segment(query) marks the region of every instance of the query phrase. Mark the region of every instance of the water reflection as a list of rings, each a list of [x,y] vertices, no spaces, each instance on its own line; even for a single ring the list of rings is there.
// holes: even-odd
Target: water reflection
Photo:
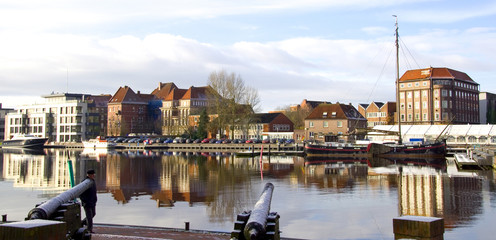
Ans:
[[[223,223],[223,231],[231,231],[234,219],[236,215],[254,204],[259,193],[259,189],[255,187],[254,180],[262,177],[277,182],[275,193],[278,194],[277,187],[300,188],[305,189],[307,193],[282,192],[288,198],[297,198],[295,194],[308,194],[303,196],[308,206],[302,203],[301,212],[316,206],[311,203],[316,203],[326,198],[321,194],[334,196],[344,194],[351,196],[366,194],[366,201],[382,201],[374,196],[378,192],[389,192],[397,196],[397,211],[390,218],[402,215],[436,216],[444,218],[446,227],[451,228],[474,225],[471,221],[484,213],[484,191],[494,192],[493,172],[459,173],[443,161],[427,161],[423,159],[378,159],[356,158],[306,158],[291,156],[274,156],[264,157],[260,163],[260,158],[240,158],[228,153],[167,152],[155,151],[86,151],[50,149],[37,152],[3,150],[1,179],[14,182],[12,187],[42,189],[45,196],[53,196],[70,187],[70,178],[67,159],[73,159],[76,183],[83,179],[87,169],[92,168],[97,172],[96,177],[99,193],[109,193],[115,204],[125,206],[138,199],[143,201],[153,209],[175,209],[180,202],[186,203],[190,207],[201,206],[207,209],[208,221],[214,223]],[[279,206],[274,202],[273,207],[284,217],[285,206]],[[345,238],[357,238],[351,233]],[[281,228],[284,232],[285,225],[281,222]],[[320,220],[324,226],[330,223]],[[381,223],[389,227],[390,223]],[[32,206],[25,206],[27,211]]]

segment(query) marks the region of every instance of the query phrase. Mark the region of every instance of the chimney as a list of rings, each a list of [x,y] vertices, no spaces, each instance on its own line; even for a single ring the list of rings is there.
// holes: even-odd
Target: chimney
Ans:
[[[140,93],[139,89],[137,92],[138,96]]]
[[[162,82],[159,82],[159,85],[158,90],[161,90]]]

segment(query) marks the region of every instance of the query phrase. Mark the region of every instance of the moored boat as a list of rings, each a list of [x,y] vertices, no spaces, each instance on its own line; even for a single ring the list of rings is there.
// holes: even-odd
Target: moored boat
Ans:
[[[84,148],[92,148],[97,149],[95,148],[102,149],[106,149],[115,147],[117,145],[114,143],[108,142],[108,141],[99,137],[96,137],[98,138],[87,140],[89,141],[83,141],[83,144]]]
[[[310,157],[315,156],[325,156],[329,155],[338,156],[368,156],[369,146],[371,145],[359,145],[353,144],[337,143],[315,144],[309,144],[305,145],[305,154]]]
[[[26,134],[24,135],[17,135],[13,137],[14,138],[8,140],[4,140],[2,144],[2,148],[43,148],[48,139],[49,138],[43,138],[32,135]]]
[[[393,157],[398,158],[405,157],[419,157],[440,158],[444,158],[446,154],[446,143],[443,141],[437,141],[432,143],[412,144],[385,144],[371,143],[369,150],[370,156],[379,157]]]

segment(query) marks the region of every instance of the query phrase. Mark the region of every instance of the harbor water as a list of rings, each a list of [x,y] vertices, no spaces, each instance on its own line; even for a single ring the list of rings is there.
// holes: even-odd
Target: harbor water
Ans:
[[[184,228],[187,221],[191,229],[232,232],[237,214],[252,209],[267,181],[274,184],[271,211],[280,214],[280,228],[282,237],[309,239],[394,239],[393,218],[406,215],[444,217],[445,227],[444,239],[491,239],[493,235],[492,226],[496,219],[496,188],[493,171],[459,171],[451,161],[427,161],[423,159],[372,159],[330,158],[308,159],[298,156],[272,156],[238,157],[231,153],[203,152],[125,151],[90,151],[58,149],[45,149],[41,151],[3,150],[0,154],[0,215],[7,215],[9,221],[22,221],[35,205],[53,197],[70,188],[69,158],[74,166],[76,184],[84,179],[86,170],[95,168],[98,193],[96,223],[155,226],[159,227]]]

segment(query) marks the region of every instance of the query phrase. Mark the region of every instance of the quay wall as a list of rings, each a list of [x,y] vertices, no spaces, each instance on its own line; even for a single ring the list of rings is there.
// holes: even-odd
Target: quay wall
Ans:
[[[304,143],[288,144],[265,144],[257,143],[227,144],[201,143],[156,143],[152,144],[134,143],[118,143],[115,149],[144,149],[151,150],[156,149],[172,151],[204,151],[241,152],[252,151],[259,152],[263,150],[264,153],[288,152],[295,153],[303,152],[304,147]],[[57,148],[80,149],[84,149],[83,143],[50,143],[44,146],[47,148]]]

